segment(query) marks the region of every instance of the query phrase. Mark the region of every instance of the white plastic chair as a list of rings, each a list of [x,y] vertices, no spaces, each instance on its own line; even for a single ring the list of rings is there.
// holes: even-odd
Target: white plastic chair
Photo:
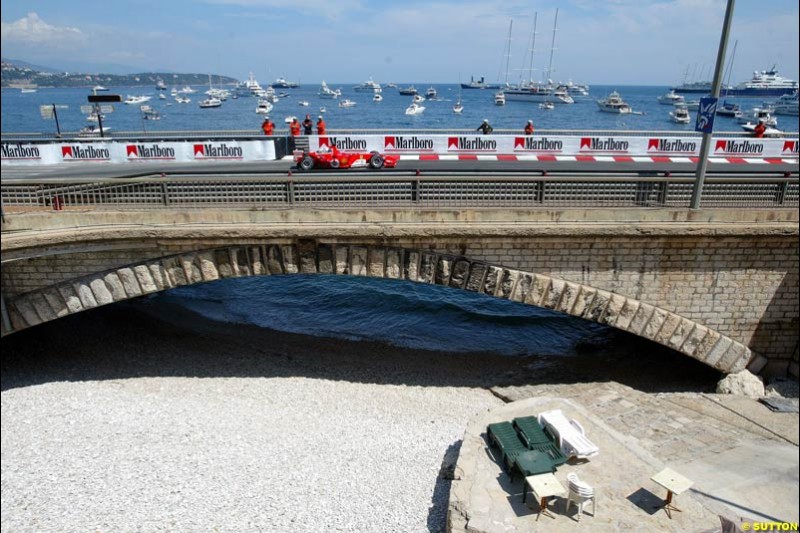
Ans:
[[[585,430],[575,419],[568,420],[560,409],[542,412],[538,417],[539,423],[548,428],[556,439],[560,449],[567,457],[575,457],[583,459],[591,457],[599,453],[599,448],[585,436]]]
[[[593,487],[580,480],[577,474],[573,473],[569,473],[567,477],[569,486],[569,491],[566,506],[566,511],[569,511],[570,505],[574,504],[578,507],[577,521],[580,521],[583,513],[584,504],[590,500],[592,504],[592,516],[596,516],[596,496]]]

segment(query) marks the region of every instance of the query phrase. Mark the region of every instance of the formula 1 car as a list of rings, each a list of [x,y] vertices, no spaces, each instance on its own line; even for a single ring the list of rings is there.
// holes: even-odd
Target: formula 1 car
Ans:
[[[364,168],[379,169],[384,167],[389,168],[397,167],[398,156],[389,155],[385,156],[376,151],[367,153],[361,152],[342,152],[334,145],[329,151],[305,152],[295,157],[295,162],[301,171],[309,171],[316,168],[323,169],[337,169]]]

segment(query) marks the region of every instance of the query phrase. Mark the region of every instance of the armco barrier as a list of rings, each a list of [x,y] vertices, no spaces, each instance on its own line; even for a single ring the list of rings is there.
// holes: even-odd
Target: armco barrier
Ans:
[[[25,165],[42,165],[75,162],[118,163],[129,163],[158,161],[165,162],[223,161],[248,161],[273,160],[277,158],[274,140],[250,140],[246,141],[228,140],[160,141],[77,141],[70,142],[48,143],[3,142],[0,146],[2,164]]]

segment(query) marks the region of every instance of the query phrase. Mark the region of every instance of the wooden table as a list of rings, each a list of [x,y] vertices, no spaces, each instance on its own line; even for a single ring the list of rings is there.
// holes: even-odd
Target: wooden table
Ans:
[[[559,483],[554,474],[549,473],[525,477],[525,483],[526,485],[530,486],[531,490],[535,496],[539,499],[540,509],[536,519],[538,521],[541,515],[544,514],[553,518],[555,517],[547,510],[547,503],[549,498],[553,496],[563,496],[566,492],[563,486]],[[524,484],[523,491],[526,491]]]
[[[681,510],[674,506],[672,502],[674,495],[678,495],[686,491],[692,486],[694,482],[669,468],[666,468],[651,477],[652,481],[667,489],[667,497],[662,504],[655,508],[663,508],[670,519],[672,519],[671,512],[681,512]]]

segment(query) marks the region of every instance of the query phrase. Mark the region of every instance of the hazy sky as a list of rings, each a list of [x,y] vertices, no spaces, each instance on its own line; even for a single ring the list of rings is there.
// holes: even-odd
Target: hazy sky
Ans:
[[[169,1],[2,0],[2,56],[58,68],[76,64],[129,65],[139,71],[212,72],[243,79],[251,70],[262,83],[281,75],[305,83],[361,81],[371,76],[377,81],[411,81],[454,82],[475,75],[495,81],[504,69],[503,51],[511,18],[514,24],[509,80],[516,81],[520,77],[536,11],[538,22],[534,61],[536,80],[547,66],[555,8],[560,7],[553,79],[596,83],[665,85],[682,80],[686,67],[699,78],[703,65],[708,73],[714,64],[725,7],[725,0],[547,0],[395,0],[380,2],[361,0],[243,0]],[[735,84],[776,63],[783,75],[798,80],[798,0],[737,0],[730,46],[739,39],[732,80]]]

